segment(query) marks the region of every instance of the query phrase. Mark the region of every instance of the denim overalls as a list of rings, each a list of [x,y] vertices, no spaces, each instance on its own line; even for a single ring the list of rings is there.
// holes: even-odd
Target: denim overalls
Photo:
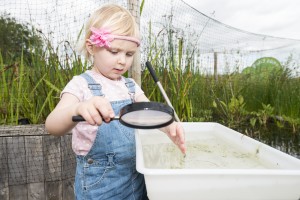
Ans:
[[[97,134],[93,146],[86,156],[77,155],[77,164],[75,180],[75,190],[76,200],[103,200],[107,199],[112,200],[119,200],[123,199],[130,200],[136,200],[147,199],[144,176],[136,171],[136,154],[134,129],[123,126],[118,120],[114,120],[108,123],[103,122],[98,128]],[[96,96],[103,96],[101,84],[96,83],[92,77],[86,73],[81,75],[87,80],[91,92]],[[115,113],[118,114],[121,108],[128,104],[132,103],[133,98],[124,100],[110,102]],[[130,79],[126,79],[126,85],[132,98],[135,92],[135,84]]]

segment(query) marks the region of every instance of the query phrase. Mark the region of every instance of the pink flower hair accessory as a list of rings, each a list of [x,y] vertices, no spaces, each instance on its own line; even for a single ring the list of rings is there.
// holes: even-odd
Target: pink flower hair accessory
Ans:
[[[92,44],[97,46],[100,47],[109,47],[111,46],[111,42],[116,39],[125,40],[133,42],[137,44],[138,47],[140,44],[140,40],[134,37],[128,36],[117,35],[111,34],[109,30],[103,28],[99,29],[97,29],[93,27],[90,28],[92,29],[90,29],[92,33],[89,39]]]

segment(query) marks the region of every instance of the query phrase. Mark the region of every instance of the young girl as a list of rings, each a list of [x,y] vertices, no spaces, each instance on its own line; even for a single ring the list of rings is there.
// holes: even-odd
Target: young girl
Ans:
[[[117,120],[110,121],[119,111],[124,106],[133,102],[149,101],[139,86],[131,79],[122,76],[131,66],[134,55],[140,44],[138,27],[132,15],[125,9],[117,5],[106,5],[99,9],[91,16],[86,28],[85,44],[81,48],[87,58],[93,61],[92,69],[78,76],[74,76],[61,93],[60,102],[47,118],[45,125],[48,132],[54,135],[62,135],[72,130],[72,147],[76,155],[77,163],[75,181],[75,193],[76,199],[102,199],[147,199],[144,177],[136,171],[135,154],[135,141],[133,129],[124,126]],[[183,130],[179,123],[175,122],[162,129],[179,148],[185,154],[185,144]],[[87,121],[78,123],[72,122],[72,116],[80,115]]]

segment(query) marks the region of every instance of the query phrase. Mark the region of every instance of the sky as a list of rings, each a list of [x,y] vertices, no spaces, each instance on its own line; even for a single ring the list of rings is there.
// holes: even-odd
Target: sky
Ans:
[[[245,31],[261,34],[284,38],[299,39],[300,41],[300,0],[182,0],[204,14],[225,24]]]

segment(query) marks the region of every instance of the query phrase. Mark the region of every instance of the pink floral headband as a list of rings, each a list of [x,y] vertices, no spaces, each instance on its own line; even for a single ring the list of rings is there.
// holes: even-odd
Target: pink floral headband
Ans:
[[[90,28],[92,29],[90,29],[92,33],[89,39],[92,44],[97,46],[100,47],[109,47],[111,46],[111,42],[115,39],[117,39],[131,41],[137,44],[138,47],[140,44],[140,40],[134,37],[118,35],[111,34],[110,31],[102,28],[101,29],[97,29],[93,27]]]

